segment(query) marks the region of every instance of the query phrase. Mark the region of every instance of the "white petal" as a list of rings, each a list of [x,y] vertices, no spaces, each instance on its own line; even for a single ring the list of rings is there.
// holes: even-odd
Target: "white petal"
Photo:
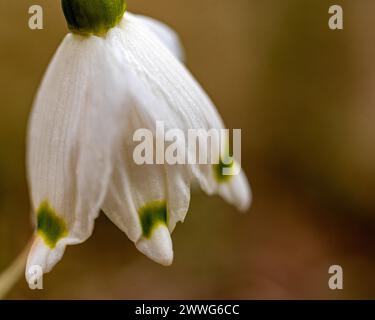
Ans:
[[[96,37],[82,37],[69,34],[64,40],[49,67],[41,86],[35,102],[30,123],[28,143],[28,163],[29,181],[35,215],[43,204],[53,213],[53,217],[47,213],[46,217],[62,223],[66,228],[65,233],[59,238],[41,245],[42,239],[46,240],[47,233],[41,230],[29,258],[30,263],[38,262],[42,266],[44,272],[49,272],[62,256],[66,245],[81,243],[91,235],[94,225],[94,221],[98,214],[106,193],[111,174],[113,159],[113,152],[116,148],[126,92],[121,80],[123,65],[119,65],[115,47],[104,39]]]
[[[169,218],[168,223],[168,227],[171,233],[173,232],[178,222],[184,222],[186,216],[189,208],[190,202],[190,181],[191,179],[189,171],[181,166],[173,166],[166,165],[167,187],[167,195]]]
[[[136,245],[139,251],[143,253],[151,259],[165,266],[171,265],[173,261],[173,252],[172,243],[169,231],[166,226],[160,225],[154,230],[152,235],[150,239],[142,238]]]
[[[238,175],[234,176],[230,178],[229,182],[220,184],[219,189],[219,194],[229,203],[237,207],[239,210],[244,212],[249,209],[252,199],[251,190],[245,174],[242,172]]]
[[[183,128],[222,128],[223,124],[221,119],[210,99],[189,72],[152,34],[136,17],[129,13],[125,13],[125,17],[120,25],[123,31],[119,38],[120,43],[122,44],[123,52],[131,67],[149,90],[155,95],[164,99],[168,107],[170,112]]]
[[[122,75],[122,81],[126,87],[128,92],[127,100],[123,107],[124,115],[120,133],[119,134],[121,142],[117,151],[114,157],[113,167],[113,171],[107,194],[104,202],[102,208],[109,218],[134,242],[138,241],[142,235],[141,225],[139,219],[138,210],[149,202],[157,200],[165,200],[164,184],[165,185],[163,170],[159,167],[152,167],[146,166],[140,167],[135,164],[133,158],[133,152],[134,144],[132,140],[134,132],[139,128],[147,128],[149,122],[148,118],[149,114],[142,109],[142,105],[138,100],[147,100],[151,99],[150,103],[154,104],[154,97],[145,92],[136,78],[129,70],[125,70]],[[116,42],[116,38],[109,35],[107,40]],[[128,64],[122,56],[124,66]]]
[[[156,35],[161,42],[171,51],[176,58],[183,62],[185,61],[185,55],[184,50],[181,43],[178,35],[175,31],[165,24],[153,18],[145,16],[140,15],[136,15],[137,18],[142,21],[142,22],[152,33]]]
[[[152,35],[136,17],[127,12],[120,26],[123,32],[118,41],[122,44],[123,52],[131,67],[142,81],[147,89],[165,102],[167,112],[173,119],[175,127],[184,130],[186,134],[189,129],[206,129],[207,131],[213,128],[218,129],[224,128],[223,122],[211,100],[185,67],[156,39]],[[203,165],[195,166],[191,165],[190,169],[192,173],[199,182],[201,187],[209,194],[218,193],[225,195],[225,199],[235,204],[237,196],[234,191],[228,192],[221,192],[222,184],[213,179],[213,170],[211,166],[207,165]],[[245,197],[243,194],[239,207],[245,207]],[[250,192],[247,187],[243,192],[248,192],[247,196],[250,200]]]
[[[134,242],[138,241],[142,237],[142,232],[138,210],[146,205],[154,201],[166,201],[165,184],[166,186],[165,175],[162,167],[148,165],[138,166],[133,162],[131,149],[122,148],[116,160],[111,182],[108,191],[108,193],[102,207],[107,216],[123,231],[127,234],[130,239]]]
[[[34,266],[40,267],[44,273],[49,272],[54,264],[61,259],[64,253],[66,244],[65,245],[64,240],[60,241],[57,245],[53,250],[47,246],[43,239],[37,237],[32,246],[30,250],[29,256],[27,262],[26,270],[25,274],[27,281],[29,281],[29,277],[33,275],[32,271]]]
[[[106,198],[102,207],[107,216],[133,241],[142,252],[158,263],[168,264],[164,258],[172,259],[173,255],[170,251],[173,243],[169,240],[170,245],[166,246],[164,241],[168,236],[163,230],[163,237],[159,236],[160,230],[157,232],[153,231],[151,238],[145,237],[140,220],[141,210],[151,204],[158,202],[166,202],[168,228],[172,232],[177,222],[183,220],[189,207],[190,195],[189,181],[187,177],[188,171],[182,168],[160,165],[137,165],[133,158],[133,151],[138,143],[132,141],[133,135],[138,129],[148,129],[152,134],[151,141],[153,145],[156,128],[156,120],[163,120],[170,124],[173,120],[165,109],[165,105],[162,100],[152,95],[132,73],[127,72],[122,75],[126,80],[127,86],[131,91],[127,104],[124,108],[126,112],[126,120],[123,124],[122,144],[116,155],[112,177]]]

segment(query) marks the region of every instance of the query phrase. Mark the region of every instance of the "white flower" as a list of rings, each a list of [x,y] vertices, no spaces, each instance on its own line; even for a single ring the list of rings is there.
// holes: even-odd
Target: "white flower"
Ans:
[[[183,59],[183,53],[176,34],[165,25],[150,18],[137,16],[127,12],[118,24],[99,35],[68,34],[62,42],[49,67],[37,95],[30,120],[28,143],[28,174],[36,227],[36,237],[28,258],[26,271],[33,266],[40,266],[44,273],[49,272],[62,257],[67,245],[79,244],[88,239],[93,232],[94,222],[101,209],[134,242],[139,250],[155,261],[164,265],[171,265],[173,258],[171,235],[177,222],[183,221],[188,210],[190,198],[190,184],[197,181],[208,194],[218,193],[241,210],[246,210],[250,203],[250,190],[244,173],[227,179],[217,179],[213,165],[136,165],[133,160],[133,134],[139,128],[146,128],[155,131],[155,121],[163,121],[168,128],[177,128],[185,130],[197,128],[224,128],[223,123],[211,101],[196,81],[178,59]]]

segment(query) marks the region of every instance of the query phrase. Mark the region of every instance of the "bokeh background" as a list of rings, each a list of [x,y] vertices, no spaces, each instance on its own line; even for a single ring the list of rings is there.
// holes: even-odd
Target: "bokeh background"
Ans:
[[[185,46],[189,67],[216,103],[228,127],[243,129],[243,165],[253,186],[254,202],[248,213],[241,215],[217,197],[210,198],[197,191],[193,196],[190,212],[184,224],[178,226],[173,236],[175,253],[174,265],[168,268],[157,265],[140,254],[129,240],[103,214],[97,221],[94,235],[83,245],[68,248],[62,261],[44,280],[45,290],[36,292],[28,289],[24,279],[20,280],[7,297],[11,299],[237,299],[316,299],[375,298],[375,58],[375,1],[257,0],[128,0],[130,11],[152,16],[166,22],[178,31]],[[67,32],[59,1],[41,0],[0,1],[0,270],[5,269],[24,247],[31,236],[30,206],[25,174],[25,140],[28,115],[40,80],[55,50]],[[28,7],[38,3],[44,7],[45,30],[32,32],[28,27]],[[344,31],[331,31],[328,27],[328,7],[333,4],[341,4],[344,10]],[[328,267],[336,263],[344,268],[344,291],[333,291],[328,288]]]

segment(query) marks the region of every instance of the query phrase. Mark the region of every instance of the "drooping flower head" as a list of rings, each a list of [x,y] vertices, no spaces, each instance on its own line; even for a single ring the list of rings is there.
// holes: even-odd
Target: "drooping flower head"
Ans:
[[[133,158],[134,145],[133,134],[143,127],[155,134],[157,121],[163,122],[168,130],[177,128],[185,132],[194,129],[223,129],[224,125],[212,102],[182,63],[183,53],[176,33],[162,23],[149,18],[125,12],[126,5],[124,0],[62,0],[62,6],[70,31],[61,44],[49,66],[36,97],[29,125],[28,148],[28,175],[36,228],[36,237],[28,258],[26,277],[31,266],[40,266],[44,273],[49,272],[63,256],[66,246],[84,242],[92,234],[95,220],[102,211],[133,241],[138,249],[153,260],[164,265],[171,265],[173,258],[171,234],[178,222],[184,221],[190,203],[190,185],[196,181],[207,194],[217,193],[241,210],[246,210],[250,203],[250,190],[244,173],[233,176],[223,176],[221,169],[232,167],[223,163],[174,165],[166,164],[136,164]],[[192,151],[186,146],[187,155]]]

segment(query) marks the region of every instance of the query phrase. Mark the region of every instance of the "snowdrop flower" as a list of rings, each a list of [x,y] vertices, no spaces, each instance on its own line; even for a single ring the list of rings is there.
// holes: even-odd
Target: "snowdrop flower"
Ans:
[[[79,244],[88,239],[93,232],[94,222],[101,210],[131,239],[142,253],[162,265],[171,265],[173,258],[171,235],[177,223],[183,221],[188,210],[190,198],[190,184],[196,181],[209,194],[218,193],[241,210],[246,210],[250,203],[250,190],[244,174],[221,179],[216,167],[209,165],[136,165],[133,160],[133,133],[140,128],[147,128],[155,132],[155,121],[163,121],[168,128],[177,128],[185,130],[197,128],[224,128],[223,123],[210,99],[182,63],[183,53],[176,33],[160,22],[126,12],[126,5],[124,0],[62,0],[62,6],[71,33],[66,36],[49,66],[36,97],[29,125],[28,148],[28,175],[36,228],[35,239],[29,254],[26,271],[33,266],[40,266],[44,273],[50,272],[63,255],[67,245]]]

